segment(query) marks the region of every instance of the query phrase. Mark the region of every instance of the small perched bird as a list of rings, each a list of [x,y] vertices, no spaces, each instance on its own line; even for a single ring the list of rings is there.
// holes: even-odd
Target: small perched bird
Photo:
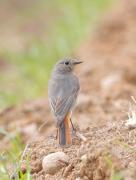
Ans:
[[[61,146],[68,145],[72,144],[71,128],[73,125],[71,119],[71,117],[72,111],[75,105],[80,88],[80,86],[78,78],[74,75],[73,71],[76,65],[77,65],[83,62],[77,60],[68,58],[63,58],[65,59],[60,60],[55,66],[53,70],[51,78],[49,82],[48,91],[50,105],[56,122],[57,130],[57,137]]]

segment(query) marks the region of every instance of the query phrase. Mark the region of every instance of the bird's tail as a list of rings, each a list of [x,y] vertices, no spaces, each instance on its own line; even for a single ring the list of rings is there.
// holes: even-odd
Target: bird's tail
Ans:
[[[59,143],[61,146],[70,145],[72,143],[71,132],[71,128],[70,115],[68,114],[65,118],[63,122],[61,124],[58,129],[58,135]]]

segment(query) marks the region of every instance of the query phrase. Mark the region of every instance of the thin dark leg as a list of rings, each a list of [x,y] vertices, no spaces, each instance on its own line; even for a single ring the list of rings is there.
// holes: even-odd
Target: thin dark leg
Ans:
[[[73,131],[76,132],[76,130],[72,122],[71,117],[70,120],[72,127]]]
[[[55,138],[57,141],[58,137],[58,127],[57,129]]]

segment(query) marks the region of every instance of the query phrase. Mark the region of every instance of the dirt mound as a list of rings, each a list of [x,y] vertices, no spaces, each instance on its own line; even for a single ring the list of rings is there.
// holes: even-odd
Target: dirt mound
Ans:
[[[82,142],[77,140],[72,147],[66,148],[62,148],[57,146],[56,141],[54,137],[50,137],[46,138],[42,137],[31,144],[26,154],[30,154],[30,165],[32,174],[34,179],[42,178],[40,179],[54,179],[58,180],[63,177],[65,179],[75,179],[80,177],[82,179],[93,179],[98,180],[108,179],[111,177],[119,177],[132,178],[132,179],[136,176],[135,161],[136,157],[135,146],[136,142],[135,138],[136,134],[136,129],[130,130],[126,129],[123,121],[119,121],[118,123],[114,123],[110,122],[110,124],[101,128],[89,128],[81,132],[87,140]],[[69,163],[66,167],[62,168],[59,172],[54,175],[49,175],[44,173],[42,169],[42,161],[44,156],[51,153],[57,152],[62,151],[66,153],[70,157]],[[126,167],[129,171],[129,175],[128,173],[126,177]],[[22,164],[23,169],[25,166],[25,160]]]
[[[30,147],[26,154],[30,152],[30,165],[34,180],[35,179],[53,179],[57,180],[62,178],[67,179],[89,179],[100,180],[112,178],[117,179],[136,179],[136,137],[136,129],[129,130],[125,126],[130,98],[132,96],[136,97],[136,74],[135,70],[136,64],[136,4],[135,0],[124,0],[110,12],[96,28],[93,35],[87,40],[85,42],[77,52],[78,56],[85,61],[81,69],[77,72],[80,73],[82,90],[80,95],[75,113],[77,128],[80,132],[88,140],[84,142],[79,140],[75,141],[74,145],[68,148],[62,148],[58,147],[54,136],[46,136],[49,135],[55,135],[55,131],[50,113],[49,106],[47,102],[43,100],[39,100],[38,102],[27,103],[17,108],[10,108],[1,113],[1,125],[8,131],[12,131],[17,126],[19,126],[21,130],[27,137],[25,140],[31,139]],[[45,174],[42,168],[42,160],[45,155],[58,151],[64,151],[70,158],[69,165],[61,170],[53,176]],[[34,127],[37,132],[35,140],[32,140],[30,133],[30,129],[34,130]],[[21,166],[25,170],[25,159]],[[37,130],[39,129],[43,123],[46,123],[40,131]],[[4,138],[1,136],[1,142],[4,143]],[[26,131],[26,126],[30,125]]]

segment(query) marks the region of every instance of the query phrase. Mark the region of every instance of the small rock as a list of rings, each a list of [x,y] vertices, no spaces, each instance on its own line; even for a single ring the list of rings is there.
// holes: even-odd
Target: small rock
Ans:
[[[65,153],[61,152],[55,152],[57,153],[52,153],[44,157],[42,162],[42,166],[45,172],[45,173],[49,174],[53,174],[52,175],[56,173],[58,171],[63,167],[68,165],[69,158]]]
[[[82,162],[86,162],[87,160],[87,155],[86,154],[81,157]]]
[[[134,111],[134,116],[128,119],[126,123],[125,122],[125,127],[126,125],[128,129],[132,129],[136,128],[136,113]]]
[[[76,180],[81,180],[81,178],[79,177],[77,177]]]
[[[124,124],[130,129],[136,128],[136,110],[135,112],[136,105],[136,101],[134,97],[133,96],[131,97],[134,103],[135,104],[132,104],[130,103],[128,114],[128,119],[126,123]]]

